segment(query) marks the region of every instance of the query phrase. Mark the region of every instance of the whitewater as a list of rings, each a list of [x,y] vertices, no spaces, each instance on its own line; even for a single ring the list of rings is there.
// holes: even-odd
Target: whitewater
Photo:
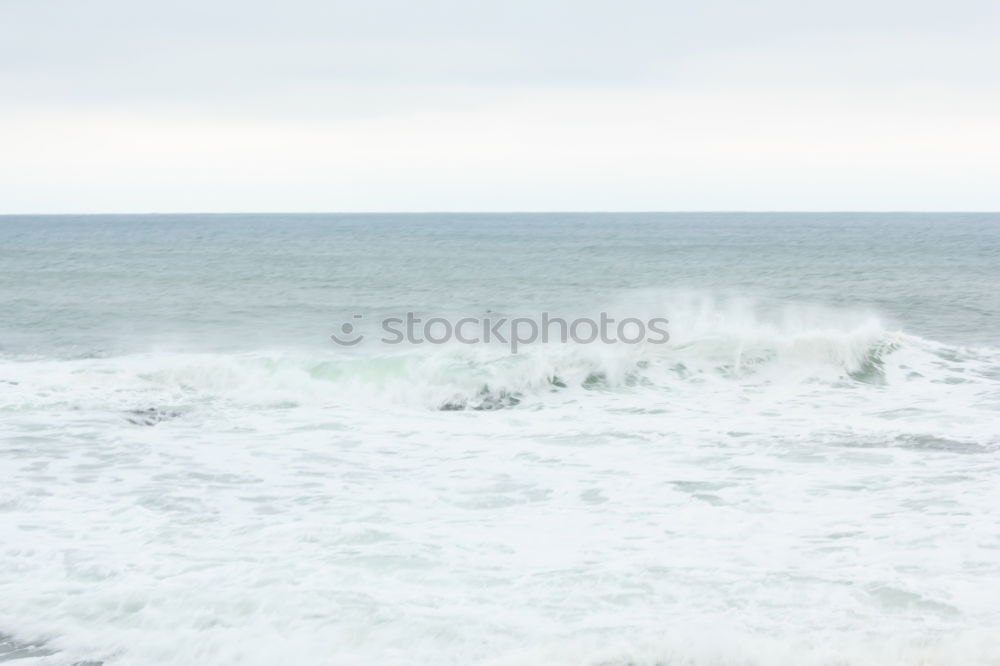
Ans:
[[[360,216],[84,216],[0,218],[0,662],[20,666],[218,664],[547,666],[1000,664],[1000,319],[1000,216],[983,214],[468,215]],[[666,318],[671,337],[666,344],[533,343],[513,354],[501,344],[335,344],[329,336],[358,313],[373,330],[380,318],[409,312],[445,317],[568,315]]]

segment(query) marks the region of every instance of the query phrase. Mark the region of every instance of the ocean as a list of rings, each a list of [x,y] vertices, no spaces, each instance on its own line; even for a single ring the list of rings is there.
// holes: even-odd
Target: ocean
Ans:
[[[386,666],[1000,665],[1000,214],[744,214],[512,214],[0,216],[0,660],[16,666],[224,664]],[[441,325],[489,319],[667,320],[668,341],[528,340],[515,351],[497,339],[383,342],[384,321],[408,316]]]

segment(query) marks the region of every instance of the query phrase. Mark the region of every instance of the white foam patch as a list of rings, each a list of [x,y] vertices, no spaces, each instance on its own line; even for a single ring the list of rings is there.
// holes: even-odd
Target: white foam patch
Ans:
[[[813,309],[783,311],[702,302],[674,309],[671,344],[663,347],[536,346],[515,357],[493,348],[410,349],[405,352],[266,350],[249,353],[158,353],[73,360],[4,358],[0,369],[0,632],[22,643],[38,641],[54,654],[25,657],[24,665],[103,660],[110,665],[327,663],[491,665],[805,664],[809,665],[996,664],[1000,650],[994,629],[1000,622],[998,549],[1000,358],[997,350],[957,348],[894,331],[866,313]],[[437,410],[448,402],[474,407],[501,396],[519,397],[495,412]]]

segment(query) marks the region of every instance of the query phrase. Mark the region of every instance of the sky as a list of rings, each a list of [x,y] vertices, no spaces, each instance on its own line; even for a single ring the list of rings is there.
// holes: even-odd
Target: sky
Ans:
[[[1000,210],[1000,3],[995,0],[742,0],[511,0],[487,2],[444,0],[171,0],[0,0],[0,213],[395,211]]]

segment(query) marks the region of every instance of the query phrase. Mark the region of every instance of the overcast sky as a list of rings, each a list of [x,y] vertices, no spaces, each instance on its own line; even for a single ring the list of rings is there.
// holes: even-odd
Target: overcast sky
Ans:
[[[1000,3],[995,0],[799,0],[577,1],[258,0],[0,0],[0,213],[41,212],[612,210],[1000,210]]]

